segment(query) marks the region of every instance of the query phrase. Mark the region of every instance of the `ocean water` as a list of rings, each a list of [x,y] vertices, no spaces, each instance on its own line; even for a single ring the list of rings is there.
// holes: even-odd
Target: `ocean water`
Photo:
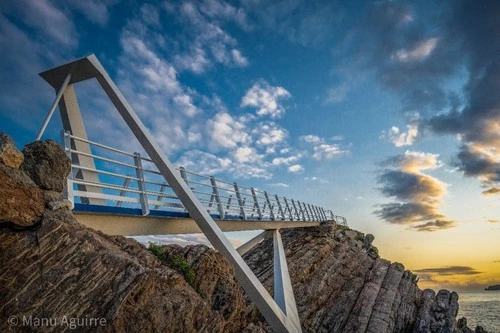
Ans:
[[[483,326],[489,333],[500,333],[500,291],[484,291],[480,292],[459,292],[459,310],[457,318],[466,317],[470,328],[474,330],[477,325]]]

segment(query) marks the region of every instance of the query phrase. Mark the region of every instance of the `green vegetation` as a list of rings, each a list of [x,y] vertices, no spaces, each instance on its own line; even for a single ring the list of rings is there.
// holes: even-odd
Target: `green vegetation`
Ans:
[[[417,274],[416,274],[411,271],[409,271],[409,273],[411,277],[412,282],[416,283],[419,280]]]
[[[184,257],[180,255],[176,255],[172,257],[168,257],[164,249],[161,245],[150,243],[148,249],[152,253],[162,261],[170,267],[176,270],[181,273],[184,277],[187,283],[196,289],[195,282],[196,276],[195,271],[188,261]]]
[[[346,226],[338,225],[337,224],[336,228],[339,229],[342,234],[346,234],[344,233],[348,230],[350,230],[350,228]]]
[[[149,243],[149,245],[148,250],[157,257],[163,262],[166,262],[166,254],[164,248],[160,245],[153,243]]]
[[[169,261],[169,266],[170,266],[178,271],[183,274],[183,275],[185,279],[188,283],[190,285],[194,288],[196,289],[195,284],[195,280],[196,276],[194,270],[187,260],[183,257],[179,255],[172,257]]]

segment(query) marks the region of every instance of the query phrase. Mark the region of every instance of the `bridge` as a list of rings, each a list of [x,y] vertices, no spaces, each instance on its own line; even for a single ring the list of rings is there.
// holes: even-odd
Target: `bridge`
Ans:
[[[109,234],[115,234],[128,236],[203,233],[215,249],[225,256],[234,267],[237,278],[273,329],[277,332],[302,332],[287,266],[285,254],[279,230],[284,228],[313,227],[330,220],[345,225],[346,220],[319,206],[271,193],[256,187],[250,187],[194,172],[181,167],[177,168],[172,164],[116,86],[94,54],[49,70],[39,74],[56,90],[56,97],[35,139],[41,139],[57,107],[62,121],[61,144],[71,161],[71,170],[64,193],[72,205],[74,215],[80,223]],[[74,84],[91,79],[96,79],[142,147],[143,153],[127,151],[88,139]],[[270,295],[244,261],[241,256],[265,238],[273,238],[274,264],[274,299]],[[260,234],[235,250],[223,232],[262,229]]]

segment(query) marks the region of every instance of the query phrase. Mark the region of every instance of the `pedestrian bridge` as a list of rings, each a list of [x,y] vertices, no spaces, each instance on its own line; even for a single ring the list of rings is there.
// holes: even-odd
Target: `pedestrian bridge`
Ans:
[[[81,223],[109,234],[134,235],[156,235],[198,233],[202,232],[170,185],[165,181],[151,159],[137,152],[131,153],[72,135],[70,131],[63,131],[61,140],[65,151],[72,161],[65,194],[73,205],[73,211],[77,219]],[[321,221],[336,220],[340,222],[341,218],[321,207],[250,187],[193,172],[180,167],[176,171],[218,225],[222,231],[269,230],[288,228],[317,226]]]
[[[214,247],[233,265],[237,278],[263,315],[276,332],[302,332],[300,324],[279,229],[284,228],[313,227],[329,220],[345,226],[345,218],[335,215],[329,210],[314,204],[271,193],[259,188],[243,185],[190,171],[182,167],[176,168],[172,164],[94,55],[90,55],[39,74],[56,90],[56,97],[35,139],[40,140],[57,107],[59,107],[63,128],[60,141],[71,162],[71,171],[68,177],[65,195],[72,204],[74,215],[80,223],[109,234],[136,235],[203,233]],[[74,84],[95,78],[132,132],[130,136],[135,137],[142,147],[142,153],[127,151],[89,140],[80,110]],[[266,238],[273,238],[274,264],[274,300],[240,256]],[[260,234],[237,249],[233,248],[224,231],[263,230]]]

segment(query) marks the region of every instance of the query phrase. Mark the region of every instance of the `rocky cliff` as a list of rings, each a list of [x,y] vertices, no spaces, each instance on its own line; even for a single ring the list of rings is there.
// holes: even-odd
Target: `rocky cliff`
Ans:
[[[21,154],[6,135],[0,135],[0,331],[68,331],[76,327],[77,331],[111,332],[272,332],[265,321],[246,296],[234,276],[233,269],[220,254],[205,246],[153,246],[149,250],[132,239],[105,235],[81,225],[73,217],[68,204],[60,193],[69,169],[69,160],[56,143],[50,141],[36,142],[27,146]],[[456,293],[443,290],[436,294],[430,290],[420,291],[415,276],[398,263],[392,263],[379,257],[371,236],[333,224],[326,224],[315,228],[283,230],[282,235],[302,326],[305,332],[414,332],[469,333],[465,318],[457,321],[458,297]],[[245,255],[245,260],[272,293],[272,241],[266,240]],[[70,319],[81,319],[72,326]],[[478,327],[475,332],[485,332]]]

